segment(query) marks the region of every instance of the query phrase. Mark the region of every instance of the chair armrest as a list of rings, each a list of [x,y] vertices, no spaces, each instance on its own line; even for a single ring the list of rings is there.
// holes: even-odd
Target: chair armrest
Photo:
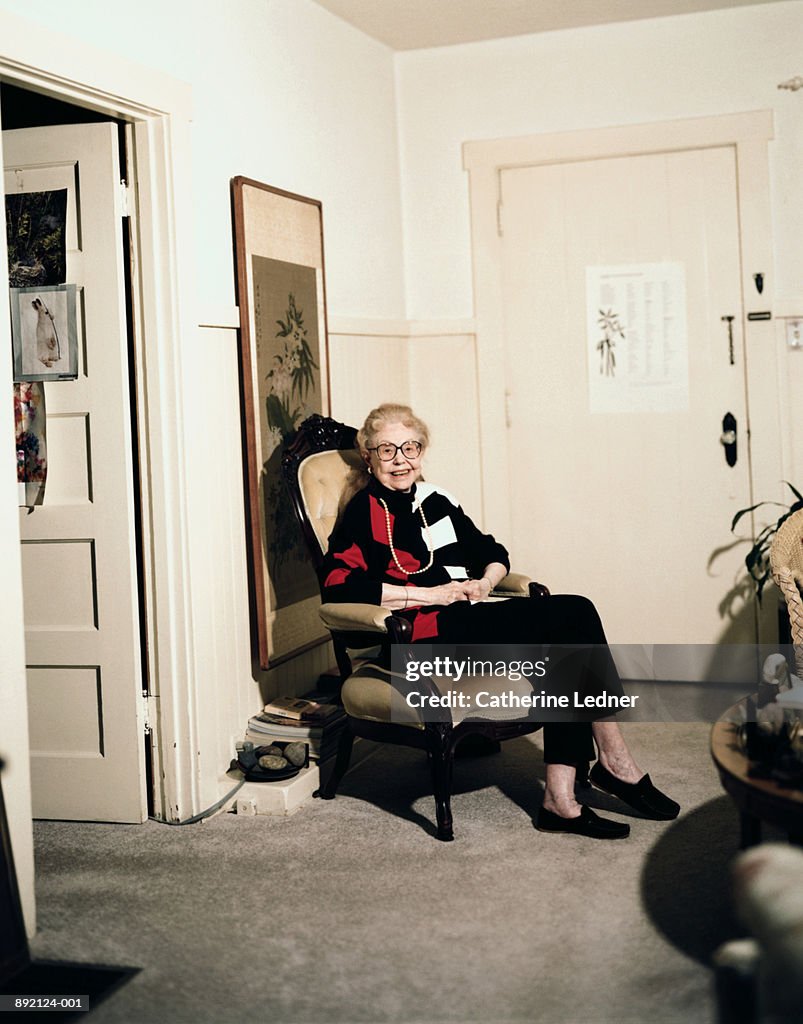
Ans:
[[[338,631],[364,631],[388,634],[387,620],[393,613],[388,609],[382,606],[362,603],[336,603],[330,602],[322,605],[319,610],[320,617],[328,629]]]
[[[550,591],[545,585],[532,581],[530,577],[520,573],[510,572],[492,591],[490,597],[530,597],[535,598],[550,596]]]
[[[528,586],[530,582],[530,578],[524,574],[513,572],[509,572],[494,589],[495,594],[520,594],[523,596],[528,596]]]

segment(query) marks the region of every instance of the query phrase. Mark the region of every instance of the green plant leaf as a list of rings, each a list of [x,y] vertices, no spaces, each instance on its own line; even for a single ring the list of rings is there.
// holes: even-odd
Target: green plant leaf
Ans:
[[[752,506],[738,511],[734,516],[731,523],[731,532],[743,516],[765,505],[775,505],[784,508],[786,507],[782,503],[774,501],[762,501]]]
[[[803,505],[803,495],[788,481],[784,481],[793,493],[799,502]]]

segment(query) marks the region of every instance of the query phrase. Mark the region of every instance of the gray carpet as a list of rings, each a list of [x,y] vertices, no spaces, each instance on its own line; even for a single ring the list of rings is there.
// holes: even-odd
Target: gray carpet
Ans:
[[[348,775],[335,802],[312,801],[291,818],[219,816],[199,825],[177,828],[150,822],[142,826],[49,822],[36,823],[37,887],[40,931],[32,947],[36,956],[139,966],[142,972],[91,1014],[91,1022],[230,1023],[254,1019],[270,1024],[413,1022],[601,1024],[605,1022],[712,1022],[715,1018],[709,956],[718,943],[738,932],[728,910],[728,865],[739,845],[737,814],[721,790],[708,751],[708,726],[701,724],[630,725],[626,733],[638,760],[684,808],[676,823],[650,822],[631,815],[632,835],[625,841],[607,843],[535,832],[531,821],[540,801],[543,767],[538,736],[507,742],[499,755],[458,760],[455,775],[455,842],[445,845],[433,839],[434,808],[425,758],[419,752],[383,746]],[[594,791],[591,806],[628,814],[615,799]]]

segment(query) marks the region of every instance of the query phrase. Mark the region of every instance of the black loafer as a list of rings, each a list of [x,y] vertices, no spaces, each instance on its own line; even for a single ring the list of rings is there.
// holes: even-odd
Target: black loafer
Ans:
[[[590,780],[596,787],[617,797],[644,816],[656,820],[672,820],[679,815],[680,805],[656,788],[651,781],[648,773],[638,783],[626,783],[617,778],[603,766],[598,760],[592,768],[589,775]]]
[[[570,818],[565,818],[542,807],[539,810],[536,823],[536,827],[539,831],[551,833],[563,833],[586,836],[597,839],[618,839],[627,837],[630,832],[630,826],[625,823],[616,822],[599,816],[587,806],[582,806],[581,813],[578,817]]]

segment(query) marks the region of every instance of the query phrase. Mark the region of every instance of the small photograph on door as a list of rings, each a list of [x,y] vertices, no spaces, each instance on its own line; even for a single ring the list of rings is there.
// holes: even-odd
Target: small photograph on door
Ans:
[[[9,284],[13,287],[27,287],[62,284],[66,282],[66,238],[68,190],[64,188],[46,191],[14,192],[5,196],[6,231],[8,255]]]
[[[76,285],[62,285],[16,288],[10,288],[14,374],[14,382],[50,381],[75,379],[78,375],[78,359],[76,305]]]

